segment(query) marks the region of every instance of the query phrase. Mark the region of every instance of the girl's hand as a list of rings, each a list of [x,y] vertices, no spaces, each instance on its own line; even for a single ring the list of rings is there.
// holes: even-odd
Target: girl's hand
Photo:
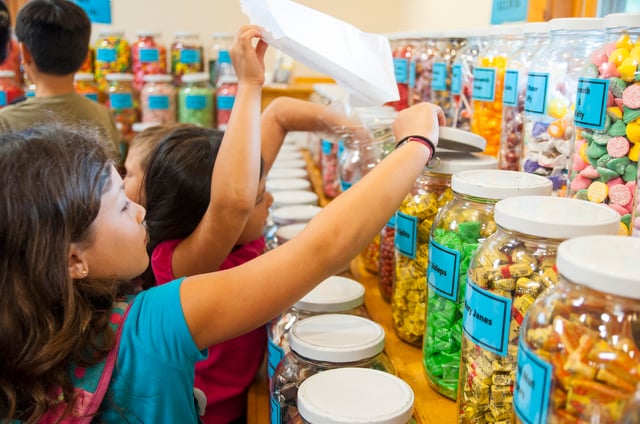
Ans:
[[[265,78],[264,56],[268,46],[266,42],[260,38],[263,28],[255,25],[244,25],[238,32],[235,40],[230,50],[230,54],[235,71],[239,82],[263,86]],[[252,42],[254,38],[258,38],[257,45],[253,47]]]
[[[426,137],[436,146],[438,144],[439,130],[439,125],[445,125],[446,121],[442,109],[434,104],[423,102],[401,111],[398,115],[393,124],[393,130],[397,141],[409,136],[416,135]]]

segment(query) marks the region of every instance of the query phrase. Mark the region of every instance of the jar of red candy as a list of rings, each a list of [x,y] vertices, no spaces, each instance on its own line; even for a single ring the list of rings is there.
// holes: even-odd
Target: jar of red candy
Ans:
[[[104,99],[104,95],[105,94],[101,93],[95,80],[94,74],[90,73],[83,72],[79,72],[74,75],[74,88],[77,93],[83,95],[88,98],[94,101],[102,103]]]
[[[225,130],[228,124],[232,110],[234,104],[238,86],[238,82],[235,74],[231,75],[227,74],[220,77],[218,83],[216,94],[216,121],[218,129]]]
[[[638,68],[640,61],[640,14],[612,14],[605,16],[606,42],[592,52],[584,63],[577,82],[577,95],[574,121],[576,132],[569,170],[568,195],[582,199],[605,204],[621,214],[623,225],[622,234],[631,233],[631,218],[636,190],[636,180],[640,147],[640,72]]]
[[[12,103],[16,99],[24,95],[24,91],[20,85],[16,83],[15,78],[15,72],[10,70],[0,70],[0,107],[6,106]]]
[[[131,50],[130,45],[124,37],[124,32],[117,30],[104,30],[99,33],[95,46],[95,57],[94,68],[95,78],[101,91],[107,91],[107,83],[106,76],[111,73],[126,73],[130,72],[131,64]]]
[[[409,107],[410,103],[411,90],[413,89],[415,82],[415,63],[412,59],[413,52],[416,39],[410,39],[414,36],[403,34],[398,34],[390,37],[391,41],[393,61],[396,81],[398,88],[400,99],[396,101],[387,103],[397,110],[402,110]]]
[[[166,47],[159,41],[160,37],[160,33],[145,31],[139,31],[137,34],[137,40],[133,43],[131,48],[132,58],[132,71],[134,75],[134,88],[140,91],[144,83],[144,76],[150,74],[167,74],[167,66]]]
[[[322,137],[321,146],[322,146],[321,161],[321,166],[322,186],[323,192],[326,197],[331,199],[336,197],[340,194],[341,190],[340,180],[338,170],[338,158],[343,148],[341,141],[339,139],[331,140]]]
[[[524,25],[524,32],[525,40],[523,45],[508,57],[504,80],[503,95],[503,107],[502,124],[500,140],[499,163],[499,169],[516,171],[520,170],[520,163],[524,142],[524,106],[527,83],[528,68],[534,56],[538,50],[549,42],[548,26],[546,22],[532,22]]]
[[[174,76],[174,80],[175,84],[181,84],[182,75],[190,73],[199,73],[204,71],[204,62],[203,47],[198,33],[192,32],[176,32],[174,40],[171,46],[171,72]]]
[[[107,75],[108,88],[107,93],[108,95],[107,104],[113,115],[124,140],[129,140],[132,134],[132,125],[138,121],[137,116],[137,112],[134,101],[134,94],[133,85],[134,76],[129,73],[114,73]]]
[[[174,124],[177,120],[177,116],[176,99],[177,95],[172,76],[167,74],[149,74],[144,76],[144,84],[142,88],[140,96],[141,110],[141,119],[143,123],[152,122],[162,124]]]

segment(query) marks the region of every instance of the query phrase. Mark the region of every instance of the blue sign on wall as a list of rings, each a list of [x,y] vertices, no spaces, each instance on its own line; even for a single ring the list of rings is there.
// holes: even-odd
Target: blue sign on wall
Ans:
[[[76,4],[83,8],[93,23],[112,24],[111,11],[111,0],[73,0]]]
[[[491,23],[492,25],[508,22],[527,21],[528,4],[528,0],[493,0],[491,19]]]

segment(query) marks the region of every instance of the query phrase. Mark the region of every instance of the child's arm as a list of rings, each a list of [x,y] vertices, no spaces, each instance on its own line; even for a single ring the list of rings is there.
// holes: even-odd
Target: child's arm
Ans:
[[[262,86],[264,82],[264,55],[268,45],[260,39],[254,49],[252,39],[260,37],[260,26],[244,26],[240,30],[230,51],[231,58],[238,78],[238,89],[229,122],[212,172],[210,202],[208,208],[199,224],[193,233],[177,246],[172,259],[172,269],[175,276],[193,275],[217,270],[237,241],[255,204],[260,177],[260,115]]]
[[[188,278],[181,286],[181,301],[187,323],[198,347],[203,348],[244,333],[264,323],[297,301],[322,280],[339,271],[366,246],[399,206],[432,154],[431,149],[421,142],[411,140],[393,152],[355,185],[335,199],[316,216],[297,237],[277,248],[243,265],[227,270]],[[394,131],[398,140],[410,135],[424,136],[437,144],[438,124],[444,124],[444,116],[440,109],[430,104],[423,103],[401,112],[394,124]]]

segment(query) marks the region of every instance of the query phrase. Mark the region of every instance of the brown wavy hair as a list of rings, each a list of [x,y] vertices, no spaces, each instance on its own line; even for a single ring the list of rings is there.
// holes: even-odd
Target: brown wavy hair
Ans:
[[[67,129],[54,125],[0,135],[0,421],[16,419],[35,424],[52,403],[51,394],[62,388],[66,401],[73,398],[73,387],[68,371],[69,365],[89,366],[103,359],[113,343],[113,333],[108,324],[112,304],[122,286],[120,282],[85,279],[75,280],[70,277],[67,257],[71,242],[89,246],[93,236],[93,223],[100,208],[102,195],[111,185],[110,172],[117,156],[109,144],[98,135],[98,131],[86,128]]]

